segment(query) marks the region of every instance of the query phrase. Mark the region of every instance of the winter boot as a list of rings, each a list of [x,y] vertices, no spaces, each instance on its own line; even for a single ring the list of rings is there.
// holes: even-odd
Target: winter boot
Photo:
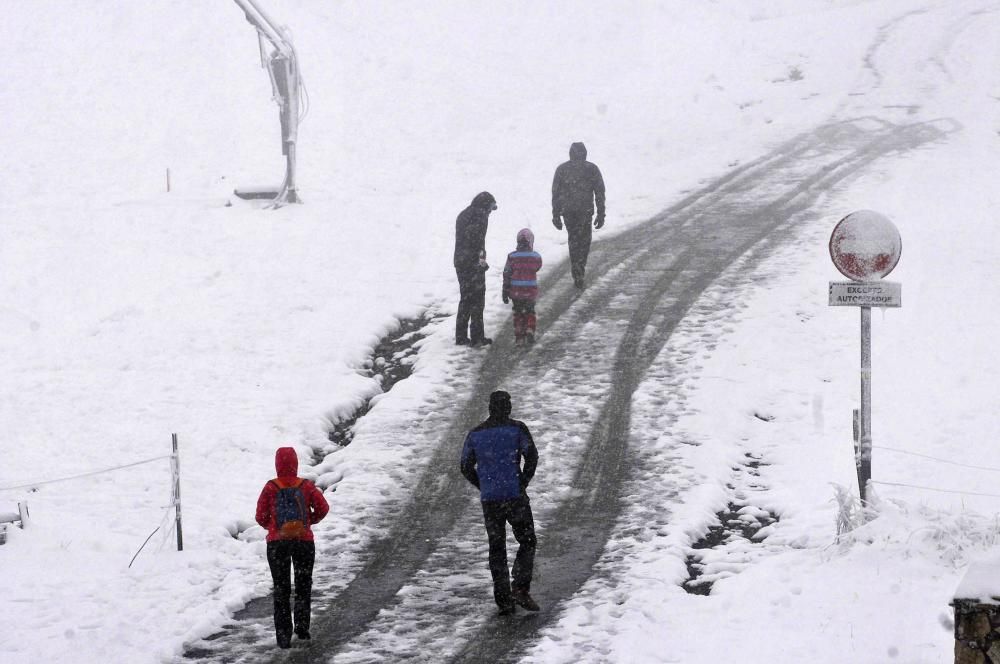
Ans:
[[[540,611],[540,607],[531,597],[527,591],[518,589],[513,591],[513,599],[516,604],[529,611],[534,612]]]

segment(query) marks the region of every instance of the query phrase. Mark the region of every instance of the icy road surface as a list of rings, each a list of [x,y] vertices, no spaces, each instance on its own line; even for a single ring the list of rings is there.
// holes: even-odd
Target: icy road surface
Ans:
[[[796,230],[811,223],[829,223],[809,213],[817,199],[883,157],[903,153],[942,138],[955,127],[948,121],[895,124],[872,117],[829,124],[788,142],[762,158],[738,168],[641,225],[593,246],[584,292],[573,288],[566,263],[549,270],[541,286],[538,342],[530,351],[514,347],[508,325],[488,351],[469,399],[459,407],[446,431],[426,451],[433,456],[409,503],[382,517],[392,521],[388,536],[374,543],[359,557],[365,563],[346,587],[315,603],[329,602],[313,619],[313,643],[280,656],[282,661],[384,662],[389,661],[516,661],[540,629],[560,614],[560,606],[593,576],[625,501],[623,483],[644,469],[628,448],[632,395],[673,331],[704,290],[724,273],[748,272],[780,242],[794,241]],[[481,515],[475,493],[458,472],[458,455],[465,432],[484,419],[488,393],[501,387],[513,393],[514,417],[523,419],[533,431],[541,454],[538,472],[530,490],[539,541],[533,595],[544,609],[539,614],[499,620],[492,602]],[[224,662],[259,661],[273,646],[266,597],[246,627],[189,651],[191,658]]]

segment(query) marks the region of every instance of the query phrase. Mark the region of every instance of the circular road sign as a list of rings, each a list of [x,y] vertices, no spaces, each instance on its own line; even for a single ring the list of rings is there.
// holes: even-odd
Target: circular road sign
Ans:
[[[890,273],[897,264],[901,254],[902,243],[898,229],[888,218],[881,214],[870,210],[859,210],[848,215],[839,221],[832,233],[829,245],[831,257],[836,267],[844,276],[857,281],[871,281],[881,279]]]

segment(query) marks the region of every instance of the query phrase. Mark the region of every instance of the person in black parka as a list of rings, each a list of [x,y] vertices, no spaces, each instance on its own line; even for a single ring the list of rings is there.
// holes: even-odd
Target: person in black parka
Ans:
[[[485,240],[490,212],[497,209],[496,199],[488,192],[481,192],[474,197],[471,204],[458,215],[456,222],[454,264],[459,284],[460,298],[457,315],[455,341],[459,345],[481,346],[491,344],[493,340],[485,336],[483,318],[485,303],[485,274],[489,267],[486,261]]]
[[[470,431],[464,441],[460,464],[461,472],[479,491],[489,545],[489,563],[494,589],[494,597],[501,615],[512,615],[516,604],[529,611],[539,611],[540,607],[529,594],[532,579],[534,558],[537,543],[527,488],[534,475],[538,461],[538,452],[528,427],[524,423],[510,418],[511,408],[510,395],[504,391],[495,391],[489,397],[489,418]],[[506,546],[506,523],[510,523],[519,546],[512,569],[508,569]]]
[[[564,221],[567,230],[572,276],[577,288],[583,288],[585,270],[592,238],[591,222],[593,218],[593,228],[601,230],[605,221],[605,186],[601,172],[596,165],[586,160],[587,150],[583,142],[574,142],[569,149],[570,160],[559,165],[555,172],[552,187],[552,197],[553,225],[561,231]],[[596,218],[593,217],[596,204]]]

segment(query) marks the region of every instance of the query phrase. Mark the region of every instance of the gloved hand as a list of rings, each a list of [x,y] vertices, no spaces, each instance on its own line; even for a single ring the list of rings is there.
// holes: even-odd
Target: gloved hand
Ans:
[[[603,214],[599,214],[594,221],[594,229],[601,229],[605,222],[605,217]]]
[[[554,214],[552,220],[553,224],[557,230],[563,230],[563,224],[561,219],[559,215]]]
[[[509,295],[505,292],[503,293],[502,294],[502,301],[505,305],[509,303]]]

